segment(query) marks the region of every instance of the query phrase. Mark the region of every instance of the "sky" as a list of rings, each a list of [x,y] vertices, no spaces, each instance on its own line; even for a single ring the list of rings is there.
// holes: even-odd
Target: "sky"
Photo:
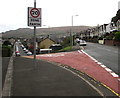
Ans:
[[[38,8],[42,8],[42,28],[56,27],[67,26],[71,26],[72,24],[72,15],[73,17],[73,26],[79,26],[83,25],[90,26],[97,26],[98,24],[101,25],[106,23],[110,23],[111,19],[111,18],[115,16],[118,10],[118,3],[120,0],[36,0],[37,5],[35,6]],[[31,28],[29,27],[27,25],[27,8],[30,7],[34,7],[34,0],[1,0],[0,3],[0,33],[3,32],[20,28]],[[32,28],[34,27],[30,27]],[[76,16],[77,15],[79,16]]]

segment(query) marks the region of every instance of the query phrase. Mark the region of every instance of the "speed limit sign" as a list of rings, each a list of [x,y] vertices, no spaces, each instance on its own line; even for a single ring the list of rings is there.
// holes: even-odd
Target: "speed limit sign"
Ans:
[[[36,8],[28,7],[28,26],[41,26],[41,8]]]
[[[40,10],[36,8],[34,8],[30,10],[30,15],[34,18],[36,18],[40,16]]]

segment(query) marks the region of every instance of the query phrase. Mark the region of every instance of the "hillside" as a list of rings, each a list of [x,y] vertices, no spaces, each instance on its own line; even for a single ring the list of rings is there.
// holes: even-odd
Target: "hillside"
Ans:
[[[64,34],[65,32],[65,34],[71,31],[74,32],[79,32],[84,30],[88,30],[87,29],[91,27],[89,26],[72,26],[74,27],[70,26],[66,26],[64,27],[58,27],[44,28],[38,28],[37,31],[36,35],[38,36],[43,35],[58,34]],[[29,38],[33,37],[33,34],[34,30],[29,28],[22,28],[15,30],[11,30],[6,32],[3,34],[2,35],[3,37],[8,38],[15,37],[13,38],[18,38],[22,37],[25,38]]]

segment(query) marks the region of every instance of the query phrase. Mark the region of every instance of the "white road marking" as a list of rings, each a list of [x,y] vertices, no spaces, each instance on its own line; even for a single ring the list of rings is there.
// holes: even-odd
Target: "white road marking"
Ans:
[[[107,66],[103,65],[99,65],[104,68]]]
[[[117,80],[120,81],[120,78]]]
[[[105,68],[106,71],[111,72],[112,70],[108,68]]]
[[[113,73],[110,74],[114,77],[119,77],[119,75],[117,75],[117,74],[113,72]]]
[[[98,62],[97,64],[101,65],[103,63]]]
[[[97,63],[99,62],[97,60],[93,60]]]
[[[114,77],[118,77],[120,76],[115,73],[110,69],[106,67],[106,66],[99,62],[87,53],[85,51],[81,50],[81,51],[89,57],[95,62],[105,69],[107,71]],[[120,79],[119,80],[120,82]]]
[[[64,54],[44,54],[46,55],[41,55],[39,56],[46,57],[54,57],[65,56]]]
[[[81,55],[82,52],[79,50],[78,51]]]
[[[87,83],[89,84],[87,85],[89,85],[95,90],[102,96],[104,96],[104,94],[97,88],[87,80],[78,74],[69,69],[65,67],[59,66],[60,67],[66,69],[68,71],[69,71],[80,78]]]

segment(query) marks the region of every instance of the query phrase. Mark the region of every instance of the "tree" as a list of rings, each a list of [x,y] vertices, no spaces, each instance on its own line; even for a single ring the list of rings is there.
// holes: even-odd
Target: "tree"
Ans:
[[[66,37],[62,40],[64,41],[60,44],[64,47],[65,46],[69,46],[70,45],[70,41],[71,37]]]
[[[120,8],[117,12],[116,16],[119,21],[120,18]]]
[[[7,46],[10,45],[12,44],[8,41],[6,41],[2,44]]]
[[[116,26],[117,21],[120,19],[120,9],[119,9],[116,14],[116,16],[114,16],[111,20],[111,22],[114,22]]]
[[[115,35],[115,40],[120,41],[120,32],[116,32]]]

